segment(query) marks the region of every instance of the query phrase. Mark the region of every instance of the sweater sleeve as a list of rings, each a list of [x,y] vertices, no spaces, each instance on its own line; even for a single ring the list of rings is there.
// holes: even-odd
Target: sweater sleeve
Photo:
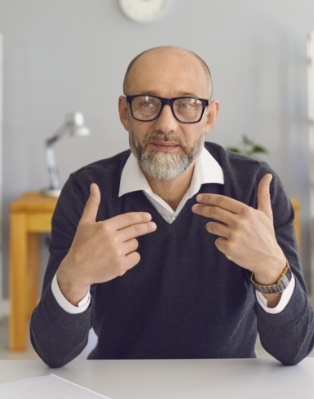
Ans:
[[[38,305],[33,313],[31,321],[30,333],[32,345],[39,356],[48,366],[54,368],[63,366],[78,356],[83,350],[87,344],[90,327],[90,308],[82,313],[76,314],[71,314],[62,309],[56,301],[49,286],[44,292]]]
[[[286,365],[292,365],[296,364],[306,357],[313,348],[314,342],[314,312],[309,300],[296,242],[293,224],[294,214],[292,206],[278,177],[272,171],[274,178],[271,187],[271,194],[274,222],[274,226],[277,240],[290,264],[295,280],[295,286],[292,296],[287,305],[281,312],[274,314],[267,312],[257,303],[255,307],[257,318],[257,325],[261,343],[268,352],[282,363]]]
[[[51,287],[51,283],[62,260],[67,253],[70,247],[88,195],[89,184],[84,189],[71,177],[63,189],[58,201],[52,220],[52,233],[49,250],[50,255],[44,279],[41,297],[39,303],[32,313],[30,325],[30,339],[35,350],[41,359],[50,367],[59,367],[64,365],[78,356],[83,350],[87,344],[89,331],[91,327],[91,312],[92,304],[83,312],[79,314],[72,314],[66,311],[59,305],[54,296]]]
[[[314,324],[313,311],[309,303],[306,295],[300,284],[296,283],[293,295],[290,301],[284,310],[278,314],[271,314],[266,312],[258,305],[256,305],[256,311],[258,323],[258,329],[260,336],[261,343],[266,350],[283,364],[288,365],[292,365],[296,364],[305,358],[313,348],[313,336]]]

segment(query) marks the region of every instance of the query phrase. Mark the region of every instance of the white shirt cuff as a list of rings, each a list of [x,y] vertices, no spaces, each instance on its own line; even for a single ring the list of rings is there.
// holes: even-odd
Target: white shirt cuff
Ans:
[[[55,274],[51,284],[51,289],[54,296],[57,302],[62,309],[71,314],[77,314],[82,313],[88,308],[91,299],[90,292],[88,292],[84,298],[79,302],[77,306],[72,305],[64,296],[61,291],[59,287],[57,279],[57,275]]]
[[[283,311],[289,302],[292,296],[294,290],[295,284],[295,279],[293,275],[287,287],[282,293],[279,303],[273,308],[271,308],[267,307],[267,300],[263,295],[263,294],[257,291],[256,290],[256,294],[257,300],[260,305],[265,311],[266,312],[272,314],[277,314]]]

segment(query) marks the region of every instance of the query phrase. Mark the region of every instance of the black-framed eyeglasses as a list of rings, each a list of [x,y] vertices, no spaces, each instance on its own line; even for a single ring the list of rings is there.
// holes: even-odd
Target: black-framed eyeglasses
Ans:
[[[175,119],[182,123],[191,124],[199,122],[204,114],[205,109],[209,104],[209,100],[205,99],[190,97],[184,97],[166,98],[150,95],[126,95],[125,98],[130,107],[132,117],[137,121],[148,122],[155,120],[159,117],[165,105],[169,105]]]

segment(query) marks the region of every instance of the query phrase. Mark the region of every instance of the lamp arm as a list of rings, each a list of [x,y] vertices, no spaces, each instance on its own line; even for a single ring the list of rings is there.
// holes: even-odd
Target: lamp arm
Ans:
[[[64,122],[57,130],[52,137],[46,140],[46,146],[48,146],[53,145],[53,144],[64,136],[66,132],[68,127],[69,127],[69,123],[68,122]]]
[[[49,143],[49,140],[46,141],[46,146],[45,150],[46,160],[48,171],[49,178],[50,182],[50,186],[49,189],[55,190],[59,189],[59,179],[56,164],[53,146]]]

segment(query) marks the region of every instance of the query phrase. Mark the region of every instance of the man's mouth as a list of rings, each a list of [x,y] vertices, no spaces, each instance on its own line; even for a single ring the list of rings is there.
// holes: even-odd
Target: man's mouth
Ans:
[[[176,142],[168,141],[153,141],[148,144],[157,151],[167,152],[171,152],[176,150],[179,148],[181,148],[181,145]]]

